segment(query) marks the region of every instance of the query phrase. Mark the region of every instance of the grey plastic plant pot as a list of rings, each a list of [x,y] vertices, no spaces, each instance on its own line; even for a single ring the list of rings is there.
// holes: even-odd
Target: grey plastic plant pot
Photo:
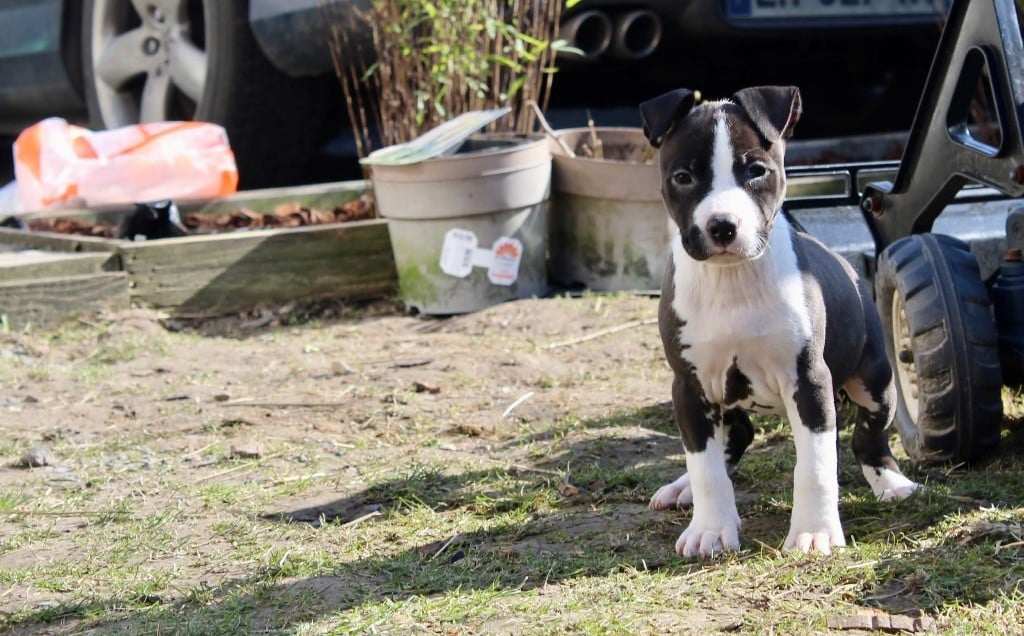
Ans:
[[[545,295],[547,288],[547,227],[551,174],[551,156],[545,139],[490,134],[474,136],[458,153],[408,165],[372,165],[371,179],[380,216],[387,218],[402,300],[408,309],[429,315],[446,315],[473,312],[504,301]],[[452,231],[463,237],[472,236],[476,249],[457,244],[466,258],[465,268],[454,274],[443,267],[442,256],[450,252]],[[518,267],[498,272],[495,264],[508,250],[517,251]]]
[[[597,127],[595,131],[602,144],[605,159],[583,157],[583,146],[590,143],[590,128],[561,129],[555,133],[578,155],[572,158],[552,139],[549,144],[553,156],[552,199],[552,215],[549,237],[549,271],[553,282],[566,287],[585,287],[595,291],[659,290],[669,251],[670,223],[661,198],[659,168],[655,160],[643,161],[649,144],[640,128]]]

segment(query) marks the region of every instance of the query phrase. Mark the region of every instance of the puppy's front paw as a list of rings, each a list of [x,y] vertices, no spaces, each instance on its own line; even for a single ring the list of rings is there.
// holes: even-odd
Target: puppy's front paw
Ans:
[[[693,557],[710,558],[726,552],[739,550],[739,540],[738,536],[739,522],[738,518],[734,520],[719,520],[715,523],[702,523],[697,519],[692,520],[689,526],[680,536],[675,545],[676,552],[682,557]]]
[[[792,522],[790,531],[784,543],[784,549],[800,551],[806,554],[814,551],[826,555],[831,554],[833,549],[845,546],[845,540],[841,525],[838,519],[832,520],[820,520],[816,523],[800,523],[796,520]]]
[[[693,501],[692,492],[688,473],[684,473],[681,477],[674,481],[661,487],[650,500],[649,508],[653,510],[661,510],[670,509],[676,507],[686,507],[692,505]]]

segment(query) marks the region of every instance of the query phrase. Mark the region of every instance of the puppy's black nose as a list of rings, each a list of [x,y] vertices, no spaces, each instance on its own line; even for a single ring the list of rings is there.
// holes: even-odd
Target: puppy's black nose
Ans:
[[[737,230],[736,219],[730,215],[718,215],[710,218],[707,225],[707,231],[712,241],[716,244],[723,247],[728,245],[735,239]]]

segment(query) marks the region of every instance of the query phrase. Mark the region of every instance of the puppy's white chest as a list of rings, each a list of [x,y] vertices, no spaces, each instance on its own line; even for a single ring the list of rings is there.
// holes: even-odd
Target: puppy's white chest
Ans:
[[[780,412],[783,406],[781,394],[791,386],[796,377],[796,360],[804,341],[793,328],[796,322],[792,317],[777,310],[785,308],[757,306],[723,313],[693,312],[679,335],[684,357],[693,365],[706,397],[713,402],[727,406],[737,406],[758,412],[773,413]]]
[[[679,339],[682,357],[692,365],[707,399],[718,404],[761,412],[782,412],[782,392],[792,391],[797,375],[797,358],[811,336],[811,322],[805,299],[802,279],[786,232],[785,241],[773,236],[772,245],[760,260],[730,266],[719,266],[697,263],[673,242],[673,257],[676,269],[673,308],[681,320]]]

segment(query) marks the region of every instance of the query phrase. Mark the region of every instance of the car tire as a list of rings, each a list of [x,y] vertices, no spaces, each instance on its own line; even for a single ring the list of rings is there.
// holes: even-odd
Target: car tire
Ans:
[[[130,0],[85,0],[82,18],[83,80],[91,127],[99,130],[149,121],[194,119],[216,123],[225,127],[238,165],[241,188],[266,187],[297,182],[313,157],[324,128],[326,83],[318,78],[290,78],[272,66],[260,50],[248,24],[248,0],[181,0],[181,16],[165,16],[152,9],[147,16],[139,16]]]
[[[923,463],[968,462],[985,457],[998,447],[1002,419],[1001,380],[996,331],[990,300],[976,261],[965,242],[949,236],[934,234],[919,234],[900,239],[885,249],[879,257],[875,281],[877,305],[882,319],[887,354],[894,370],[899,398],[895,420],[904,448],[912,458]]]

